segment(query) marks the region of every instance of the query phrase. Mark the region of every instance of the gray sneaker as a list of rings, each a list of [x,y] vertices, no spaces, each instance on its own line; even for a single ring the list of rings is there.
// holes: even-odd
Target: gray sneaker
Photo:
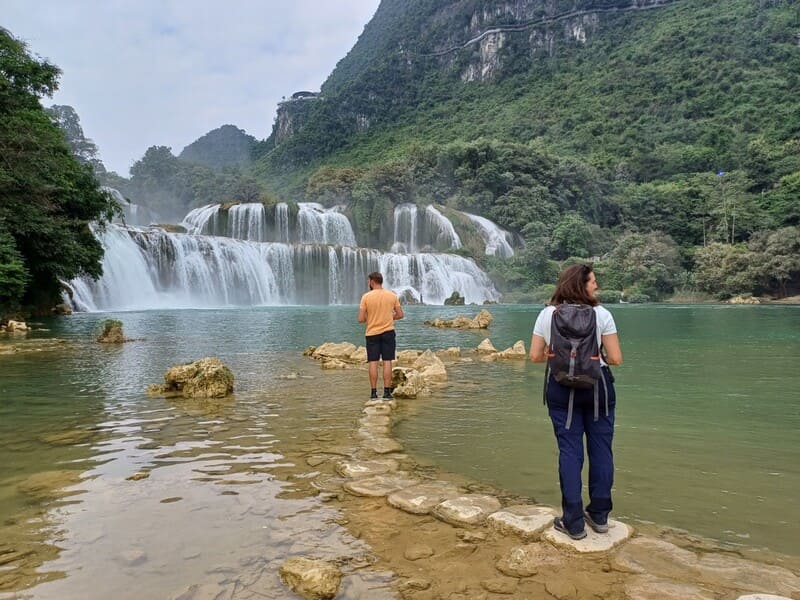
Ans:
[[[585,529],[579,532],[573,533],[568,530],[564,524],[562,518],[558,517],[554,519],[553,526],[556,530],[567,535],[569,537],[574,540],[580,540],[586,537],[587,533]]]
[[[607,523],[603,524],[598,523],[594,521],[591,517],[588,512],[585,511],[584,514],[585,520],[589,527],[597,533],[606,533],[609,531],[609,527]]]

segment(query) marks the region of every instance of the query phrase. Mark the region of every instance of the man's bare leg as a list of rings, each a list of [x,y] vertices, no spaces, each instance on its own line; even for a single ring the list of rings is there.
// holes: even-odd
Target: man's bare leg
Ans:
[[[378,375],[378,361],[370,361],[368,364],[368,369],[370,385],[371,389],[376,389],[377,385]]]
[[[393,361],[383,361],[383,377],[384,387],[391,389],[392,387],[392,375]]]

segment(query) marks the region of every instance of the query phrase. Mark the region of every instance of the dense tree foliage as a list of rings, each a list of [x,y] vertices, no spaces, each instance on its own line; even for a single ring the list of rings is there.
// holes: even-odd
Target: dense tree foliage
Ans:
[[[61,281],[83,274],[99,276],[101,272],[102,247],[90,231],[89,223],[111,217],[115,204],[100,188],[89,165],[82,164],[73,156],[62,132],[40,104],[40,97],[51,95],[56,88],[59,70],[49,62],[32,57],[24,44],[0,27],[0,316],[15,310],[46,310],[58,301]]]
[[[90,165],[98,178],[105,176],[107,171],[99,156],[99,150],[96,144],[90,139],[86,138],[77,113],[73,107],[65,105],[51,105],[46,111],[63,132],[73,154],[80,162]]]

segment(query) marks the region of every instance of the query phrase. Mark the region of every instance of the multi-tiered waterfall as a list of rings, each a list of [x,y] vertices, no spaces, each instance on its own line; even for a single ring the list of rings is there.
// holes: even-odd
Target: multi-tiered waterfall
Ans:
[[[386,286],[408,301],[440,304],[456,290],[471,304],[500,299],[492,283],[473,260],[445,252],[463,245],[453,223],[433,206],[418,209],[415,205],[399,205],[394,212],[395,228],[390,251],[359,247],[345,207],[326,208],[317,203],[279,204],[269,210],[259,203],[212,205],[192,210],[182,222],[188,233],[171,233],[157,227],[142,229],[111,225],[96,233],[104,245],[103,277],[96,281],[81,277],[70,282],[71,296],[68,300],[76,310],[88,311],[271,305],[276,304],[355,304],[365,290],[368,272],[382,271]],[[486,253],[492,253],[487,232],[477,227],[487,244]]]

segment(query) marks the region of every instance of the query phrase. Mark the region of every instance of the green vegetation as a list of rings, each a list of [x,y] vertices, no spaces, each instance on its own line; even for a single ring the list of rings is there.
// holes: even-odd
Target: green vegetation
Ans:
[[[73,156],[62,132],[40,105],[39,98],[53,94],[60,71],[47,61],[36,59],[28,53],[25,45],[0,27],[0,175],[0,318],[15,312],[47,311],[59,302],[60,282],[82,274],[98,277],[101,273],[102,247],[91,232],[89,222],[101,222],[113,216],[115,204],[98,186],[90,165],[82,164]]]
[[[523,236],[528,247],[510,261],[475,256],[509,297],[535,294],[567,260],[594,260],[603,285],[626,298],[660,300],[675,293],[706,292],[722,298],[735,293],[787,294],[800,292],[800,268],[788,258],[800,221],[800,69],[800,4],[786,1],[714,0],[702,3],[677,1],[648,11],[601,12],[606,8],[631,7],[628,1],[525,2],[524,22],[509,12],[487,17],[476,3],[385,0],[355,46],[322,86],[323,101],[315,102],[290,139],[264,141],[254,172],[281,192],[350,204],[359,238],[371,243],[385,233],[392,206],[399,202],[437,203],[478,213]],[[518,32],[507,32],[492,64],[482,53],[480,43],[447,53],[482,31],[522,22],[530,26]],[[585,29],[585,43],[567,34],[569,22],[551,17],[578,10],[596,10],[597,21],[569,21]],[[731,272],[706,274],[705,264],[718,266],[722,246]],[[463,81],[489,63],[496,69],[484,80]],[[776,235],[770,247],[786,260],[768,262],[763,248]]]
[[[168,146],[154,146],[147,149],[143,157],[131,167],[131,179],[103,180],[109,185],[116,188],[131,201],[154,210],[162,219],[179,221],[190,209],[207,204],[229,202],[261,202],[272,206],[276,201],[264,184],[234,166],[217,169],[199,164],[184,161],[174,156]]]
[[[185,147],[178,157],[181,160],[206,166],[211,168],[220,169],[227,167],[242,167],[248,165],[251,161],[251,154],[256,143],[256,139],[233,125],[225,125],[206,134],[194,142]]]

